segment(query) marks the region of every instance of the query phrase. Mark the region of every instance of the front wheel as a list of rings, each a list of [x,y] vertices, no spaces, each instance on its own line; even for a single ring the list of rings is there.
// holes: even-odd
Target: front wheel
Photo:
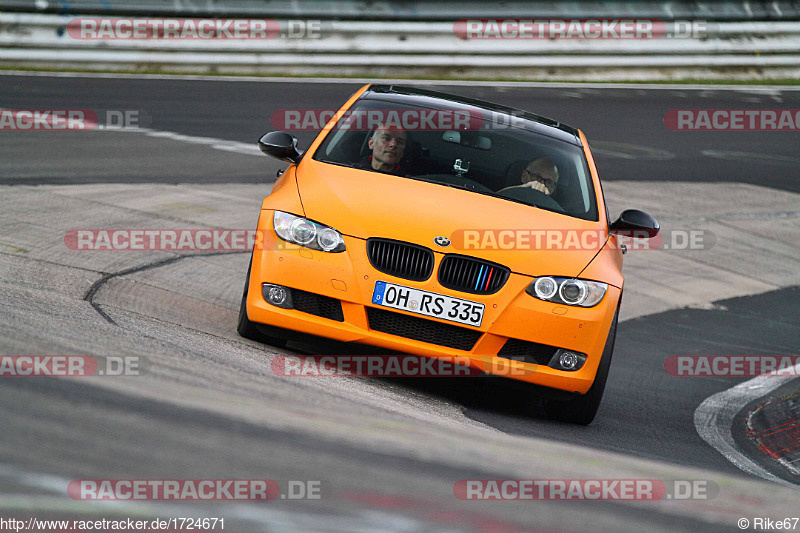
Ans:
[[[610,367],[614,346],[619,312],[619,308],[617,308],[608,336],[594,383],[586,394],[578,398],[562,401],[548,399],[544,400],[544,408],[548,417],[559,421],[582,425],[589,425],[594,419],[602,399]]]
[[[282,338],[272,337],[264,334],[258,329],[257,324],[248,319],[246,303],[248,294],[251,270],[252,262],[252,255],[248,269],[241,302],[240,307],[237,328],[239,335],[245,338],[259,342],[262,342],[275,347],[281,348],[286,345],[287,340]]]

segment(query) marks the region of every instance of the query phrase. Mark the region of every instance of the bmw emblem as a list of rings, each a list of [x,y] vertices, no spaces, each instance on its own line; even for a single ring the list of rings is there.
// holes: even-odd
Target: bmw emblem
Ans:
[[[446,237],[442,236],[438,236],[434,238],[434,243],[438,245],[438,246],[445,247],[449,246],[452,242]]]

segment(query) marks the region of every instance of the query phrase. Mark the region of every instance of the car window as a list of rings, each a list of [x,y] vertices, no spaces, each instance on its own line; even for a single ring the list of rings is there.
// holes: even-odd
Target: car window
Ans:
[[[378,99],[363,99],[356,102],[330,131],[313,156],[318,161],[393,174],[402,179],[416,179],[430,182],[435,185],[455,187],[545,209],[588,220],[598,220],[595,192],[582,148],[539,132],[543,128],[530,120],[472,107],[460,109],[451,102],[439,109],[426,108]],[[378,129],[403,130],[405,137],[402,157],[387,164],[373,164],[373,158],[383,163],[370,145],[370,139]]]

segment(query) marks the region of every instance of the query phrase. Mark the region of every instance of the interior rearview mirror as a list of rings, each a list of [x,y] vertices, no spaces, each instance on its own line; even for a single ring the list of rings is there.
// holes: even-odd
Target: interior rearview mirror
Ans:
[[[492,145],[491,138],[467,131],[462,132],[451,130],[443,132],[442,141],[483,150],[490,150]]]
[[[460,132],[456,131],[449,130],[444,132],[442,137],[443,141],[458,144],[461,142]]]

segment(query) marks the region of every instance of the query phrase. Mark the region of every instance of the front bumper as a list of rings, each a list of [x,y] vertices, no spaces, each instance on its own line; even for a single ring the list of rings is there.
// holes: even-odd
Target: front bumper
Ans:
[[[468,359],[471,366],[481,371],[569,392],[584,394],[592,386],[621,293],[619,288],[611,286],[602,301],[592,308],[565,306],[538,300],[524,292],[533,277],[512,273],[502,290],[490,295],[467,294],[443,287],[438,282],[436,273],[444,254],[435,253],[434,273],[427,281],[417,282],[388,275],[375,269],[367,258],[366,240],[345,236],[346,251],[342,253],[325,253],[290,244],[277,237],[271,228],[272,212],[263,210],[259,229],[263,239],[254,252],[247,303],[248,318],[254,322],[347,342],[358,342],[400,352],[450,360],[455,356]],[[476,328],[371,304],[375,281],[384,281],[486,304],[482,326]],[[263,283],[277,284],[309,293],[341,302],[341,314],[331,318],[330,314],[280,308],[265,302],[261,288]],[[558,370],[542,364],[512,360],[527,343],[578,351],[587,355],[586,363],[577,371]],[[449,346],[443,346],[439,336],[447,337]],[[457,343],[460,332],[465,342]]]

